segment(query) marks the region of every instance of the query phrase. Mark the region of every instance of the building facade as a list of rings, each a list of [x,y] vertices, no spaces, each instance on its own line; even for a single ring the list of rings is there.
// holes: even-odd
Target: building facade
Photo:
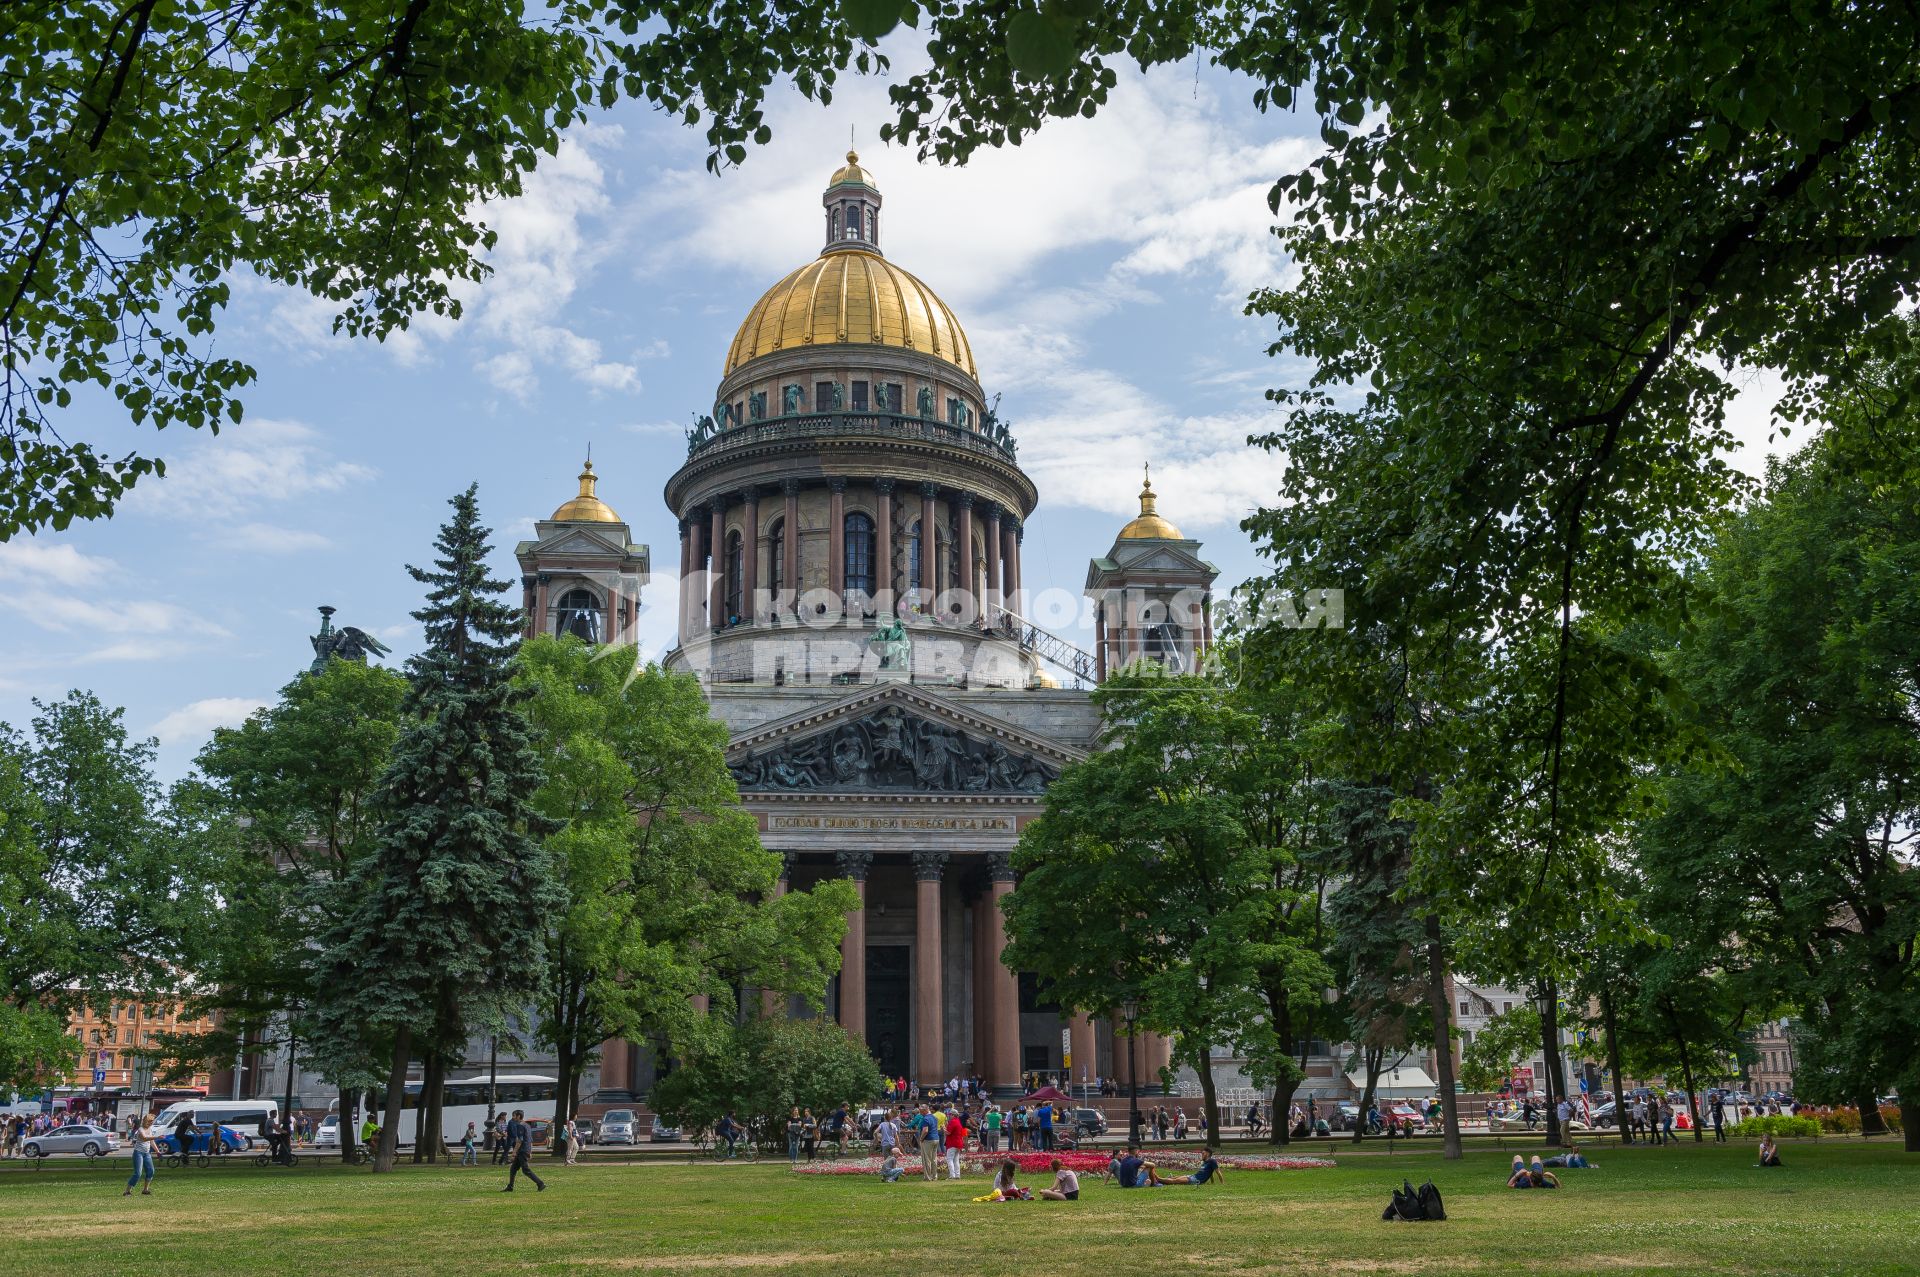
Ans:
[[[820,254],[773,285],[749,310],[725,356],[711,413],[690,433],[686,461],[666,482],[665,500],[679,522],[677,642],[664,664],[703,680],[714,713],[729,729],[728,763],[766,846],[784,857],[779,891],[847,877],[864,901],[851,915],[827,1012],[870,1048],[884,1071],[926,1083],[972,1073],[1008,1089],[1034,1071],[1069,1072],[1076,1081],[1127,1074],[1126,1027],[1048,1004],[1034,981],[1004,967],[1001,899],[1015,886],[1010,857],[1022,829],[1043,810],[1048,783],[1097,746],[1100,723],[1088,684],[1142,656],[1184,669],[1198,663],[1211,639],[1206,610],[1215,571],[1142,490],[1141,513],[1089,567],[1098,649],[1091,654],[1027,621],[1021,555],[1024,526],[1041,497],[984,388],[962,325],[928,285],[881,254],[882,194],[851,151],[823,194],[826,234]],[[530,633],[620,636],[648,560],[585,476],[579,494],[519,547]],[[603,1047],[599,1096],[621,1099],[646,1089],[652,1066],[643,1047],[614,1041]],[[1131,1054],[1147,1085],[1169,1061],[1169,1044],[1143,1032]]]
[[[81,1043],[81,1052],[63,1085],[77,1090],[148,1090],[151,1068],[147,1061],[157,1052],[156,1036],[165,1033],[204,1033],[212,1027],[210,1019],[183,1018],[184,1008],[180,1004],[117,1001],[110,1004],[104,1016],[93,1007],[82,1007],[71,1014],[66,1032]],[[207,1089],[215,1079],[204,1071],[189,1078],[170,1079],[171,1085]],[[102,1082],[94,1082],[96,1070],[104,1074]]]

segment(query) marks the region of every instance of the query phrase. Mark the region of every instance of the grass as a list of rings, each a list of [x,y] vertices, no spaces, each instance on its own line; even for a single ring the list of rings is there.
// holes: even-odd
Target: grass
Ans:
[[[1508,1154],[1486,1151],[1448,1165],[1433,1150],[1347,1157],[1336,1170],[1232,1173],[1222,1187],[1123,1192],[1088,1180],[1080,1203],[972,1204],[985,1182],[883,1185],[871,1177],[794,1177],[780,1161],[751,1166],[623,1165],[539,1168],[551,1190],[503,1196],[497,1168],[403,1167],[386,1177],[344,1168],[162,1170],[153,1198],[120,1198],[125,1170],[0,1166],[0,1248],[13,1272],[53,1275],[436,1273],[664,1273],[730,1269],[803,1274],[984,1274],[1061,1275],[1180,1274],[1659,1273],[1817,1274],[1846,1277],[1920,1272],[1920,1159],[1891,1143],[1787,1144],[1784,1171],[1754,1169],[1752,1144],[1595,1149],[1596,1170],[1566,1173],[1559,1193],[1501,1189]],[[1432,1177],[1445,1193],[1449,1222],[1389,1225],[1378,1218],[1391,1185]]]

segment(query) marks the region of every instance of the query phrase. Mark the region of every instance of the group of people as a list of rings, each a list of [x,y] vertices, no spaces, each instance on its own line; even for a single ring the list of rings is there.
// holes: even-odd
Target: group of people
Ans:
[[[1201,1186],[1214,1182],[1225,1183],[1225,1173],[1217,1159],[1217,1150],[1211,1147],[1205,1149],[1200,1167],[1187,1174],[1169,1177],[1161,1176],[1155,1164],[1146,1160],[1139,1145],[1129,1144],[1125,1149],[1114,1152],[1109,1160],[1107,1174],[1108,1180],[1123,1189],[1169,1186]]]
[[[1150,1108],[1142,1114],[1142,1135],[1147,1139],[1157,1139],[1163,1142],[1170,1140],[1185,1140],[1189,1133],[1189,1122],[1182,1106],[1174,1105],[1171,1110],[1164,1104]],[[1200,1135],[1204,1137],[1208,1130],[1206,1117],[1204,1111],[1195,1114],[1195,1127]],[[1255,1105],[1250,1108],[1250,1117],[1257,1118],[1259,1108]]]

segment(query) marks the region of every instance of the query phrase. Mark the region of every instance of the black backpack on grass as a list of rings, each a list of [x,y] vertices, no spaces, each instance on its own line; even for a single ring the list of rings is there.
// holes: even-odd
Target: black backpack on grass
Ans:
[[[1430,1180],[1416,1191],[1409,1180],[1403,1180],[1403,1186],[1393,1191],[1391,1203],[1383,1210],[1382,1219],[1388,1221],[1398,1219],[1412,1222],[1434,1220],[1444,1220],[1446,1216],[1440,1193]]]

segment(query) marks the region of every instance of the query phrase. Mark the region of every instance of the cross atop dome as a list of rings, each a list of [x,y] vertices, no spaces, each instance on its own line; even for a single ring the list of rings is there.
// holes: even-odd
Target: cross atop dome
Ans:
[[[823,205],[826,211],[826,240],[823,253],[841,250],[858,250],[879,253],[879,215],[882,197],[869,172],[860,165],[858,153],[850,148],[845,157],[845,165],[833,174],[823,195]]]

